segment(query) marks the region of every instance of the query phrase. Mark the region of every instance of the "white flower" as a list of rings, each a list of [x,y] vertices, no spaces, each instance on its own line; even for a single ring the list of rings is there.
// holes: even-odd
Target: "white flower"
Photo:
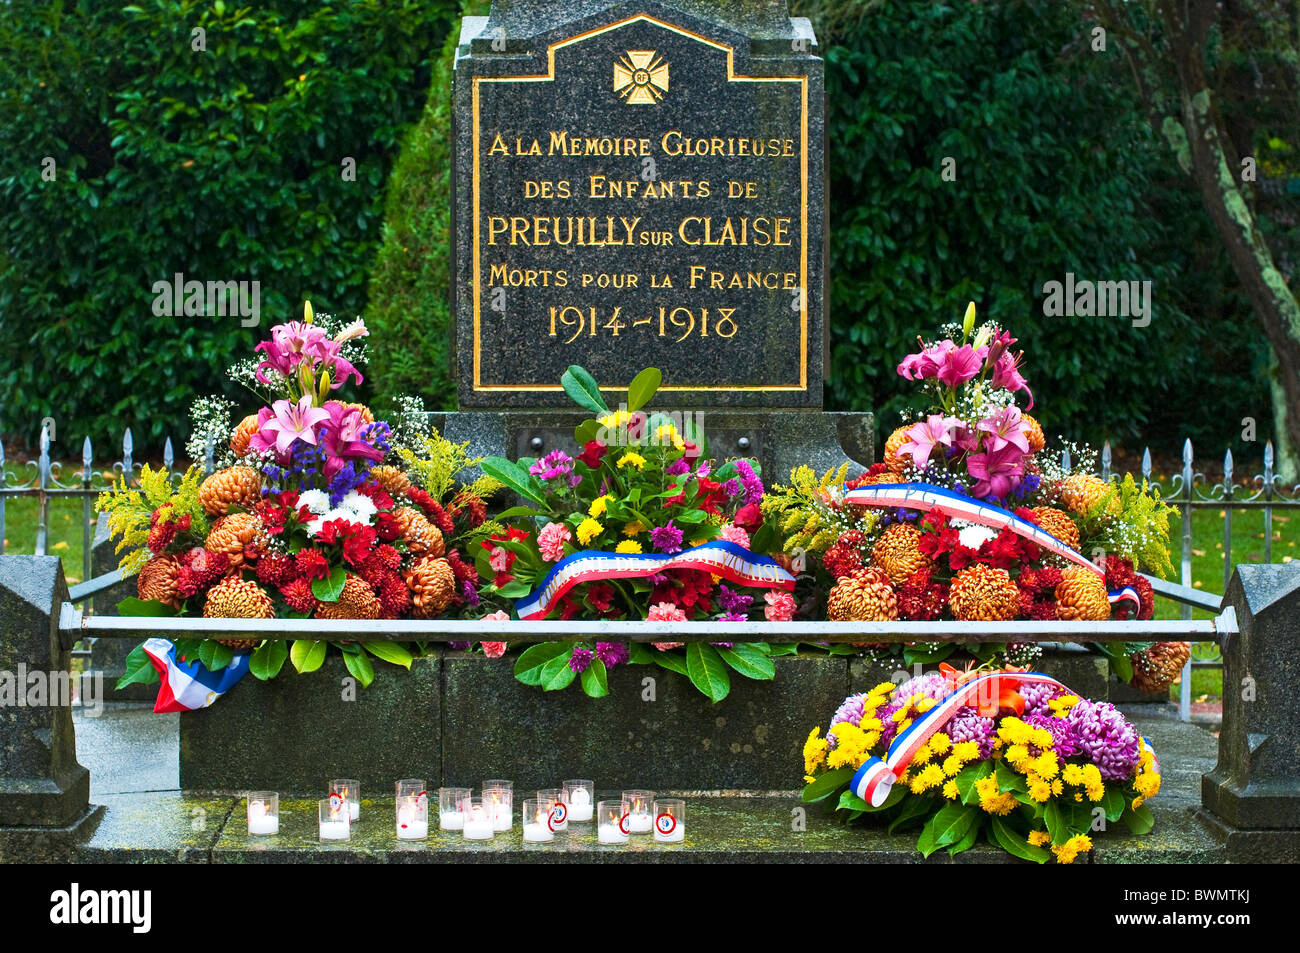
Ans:
[[[958,534],[960,543],[969,549],[978,550],[983,543],[996,537],[997,532],[987,527],[976,525],[972,525],[961,528]]]
[[[351,513],[357,522],[369,524],[372,516],[377,512],[377,508],[372,499],[356,490],[352,490],[344,496],[339,506],[339,510]]]
[[[306,506],[310,512],[319,515],[329,512],[331,508],[329,496],[326,492],[316,489],[302,491],[298,499],[299,506]]]
[[[310,536],[315,537],[319,534],[324,524],[337,520],[341,520],[351,523],[365,522],[357,519],[352,511],[341,508],[335,508],[327,511],[308,523],[306,528]]]

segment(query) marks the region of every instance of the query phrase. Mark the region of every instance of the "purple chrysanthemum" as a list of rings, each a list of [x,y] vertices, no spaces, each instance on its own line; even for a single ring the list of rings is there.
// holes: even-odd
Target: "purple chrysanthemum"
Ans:
[[[466,605],[471,608],[479,607],[480,601],[478,593],[472,581],[467,580],[462,583],[462,597]]]
[[[764,490],[762,482],[747,460],[742,459],[736,461],[736,469],[745,490],[745,497],[743,501],[745,505],[756,504],[761,500]]]
[[[568,666],[576,673],[581,674],[589,667],[595,654],[590,650],[580,647],[574,649]]]
[[[573,472],[574,464],[573,459],[562,451],[556,450],[533,463],[529,468],[529,473],[538,476],[543,480],[549,480],[563,477],[567,479]]]
[[[1029,715],[1048,711],[1048,702],[1061,693],[1056,686],[1046,683],[1032,683],[1023,685],[1017,690],[1025,702],[1024,714]]]
[[[651,533],[651,542],[655,551],[671,554],[680,552],[683,539],[682,531],[674,525],[671,519],[666,526],[653,529]]]
[[[748,611],[753,603],[753,596],[735,591],[724,583],[719,585],[716,597],[719,608],[728,613],[742,615]]]
[[[608,668],[628,663],[630,657],[630,648],[627,644],[619,642],[597,642],[595,648],[595,654]]]
[[[981,716],[974,707],[965,706],[958,709],[942,730],[948,735],[954,745],[961,742],[972,741],[978,745],[980,760],[987,759],[993,751],[995,735],[995,724],[993,719]]]
[[[471,643],[467,641],[461,642],[453,641],[447,643],[449,649],[462,651],[470,648]]]
[[[732,649],[734,643],[730,642],[715,642],[711,645],[720,648]]]
[[[1067,719],[1073,730],[1080,752],[1099,768],[1103,780],[1126,780],[1133,776],[1139,757],[1138,736],[1136,730],[1112,704],[1105,702],[1096,703],[1083,699],[1071,708]]]
[[[1053,749],[1060,758],[1068,758],[1079,753],[1074,727],[1067,719],[1057,718],[1048,711],[1038,711],[1031,714],[1025,714],[1022,719],[1027,724],[1035,728],[1045,728],[1053,735]]]
[[[684,457],[676,460],[669,464],[664,470],[665,475],[672,476],[678,476],[686,474],[690,471],[690,465]]]

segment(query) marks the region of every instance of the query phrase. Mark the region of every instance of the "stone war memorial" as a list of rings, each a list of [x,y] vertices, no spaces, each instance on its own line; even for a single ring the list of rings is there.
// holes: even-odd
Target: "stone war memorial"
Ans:
[[[88,863],[542,862],[1219,864],[1300,859],[1300,718],[1292,648],[1300,591],[1297,564],[1239,565],[1223,598],[1173,582],[1168,505],[1148,483],[1064,458],[1033,415],[1034,346],[979,307],[926,320],[914,353],[880,354],[927,405],[900,423],[823,408],[829,355],[826,83],[818,36],[783,0],[494,0],[488,15],[462,18],[453,69],[450,233],[455,411],[430,411],[415,397],[387,408],[356,401],[369,333],[364,323],[304,308],[265,330],[240,379],[260,401],[196,414],[189,468],[130,467],[98,501],[93,580],[69,587],[56,557],[0,555],[0,860]],[[1169,697],[1196,641],[1220,646],[1227,689],[1220,735],[1179,719]],[[90,671],[112,671],[103,719],[80,710],[58,681],[87,637]],[[1200,609],[1204,618],[1155,619],[1158,599]]]

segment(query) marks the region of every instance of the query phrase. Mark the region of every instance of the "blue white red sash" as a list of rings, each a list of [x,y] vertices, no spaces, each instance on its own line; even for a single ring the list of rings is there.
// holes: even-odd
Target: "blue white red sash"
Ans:
[[[237,654],[226,668],[213,672],[197,661],[178,661],[175,656],[175,644],[162,638],[150,638],[142,646],[152,665],[160,675],[161,683],[154,710],[158,713],[194,710],[207,707],[227,691],[249,671],[249,654]]]
[[[1068,688],[1054,678],[1040,673],[1002,673],[983,675],[960,686],[918,718],[892,741],[884,759],[870,758],[860,766],[853,776],[850,787],[854,794],[878,808],[885,802],[895,781],[905,772],[917,752],[959,709],[968,705],[978,708],[981,701],[997,701],[1002,680],[1018,684],[1049,684],[1070,693]],[[1142,744],[1150,747],[1143,737]]]
[[[560,560],[550,571],[541,585],[528,595],[517,600],[516,607],[520,620],[542,620],[569,590],[581,583],[620,578],[643,578],[672,569],[692,569],[705,571],[736,583],[748,586],[794,590],[796,579],[773,559],[753,553],[737,544],[723,540],[714,540],[672,555],[660,553],[625,554],[602,551],[580,551]]]

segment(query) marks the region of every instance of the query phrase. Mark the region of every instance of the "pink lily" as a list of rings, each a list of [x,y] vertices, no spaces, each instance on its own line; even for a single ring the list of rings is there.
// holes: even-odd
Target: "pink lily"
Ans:
[[[320,361],[331,376],[330,390],[340,388],[351,376],[358,385],[364,380],[354,365],[341,357],[342,344],[323,336],[319,339],[310,343],[307,353],[315,360]]]
[[[259,413],[258,431],[250,437],[250,447],[255,450],[274,449],[279,459],[288,455],[295,440],[301,440],[307,444],[316,445],[317,441],[316,426],[331,416],[324,410],[313,407],[311,395],[304,395],[296,405],[285,399],[275,401],[271,408],[263,408]]]
[[[323,411],[328,419],[321,430],[321,445],[326,454],[326,461],[323,468],[324,476],[331,479],[345,466],[349,459],[363,458],[376,462],[382,461],[385,453],[366,440],[362,433],[366,425],[358,408],[346,408],[340,401],[327,401]]]
[[[1018,408],[1011,405],[998,414],[981,420],[976,426],[976,430],[987,435],[984,441],[985,449],[997,451],[1008,445],[1014,446],[1023,454],[1029,454],[1029,447],[1027,435],[1027,427]]]
[[[1023,390],[1029,395],[1028,409],[1033,409],[1033,395],[1019,369],[1023,351],[1014,355],[1008,351],[1002,354],[994,366],[991,383],[994,388],[1002,388],[1012,392]]]
[[[270,368],[285,378],[291,378],[295,369],[306,360],[311,360],[309,351],[314,343],[325,338],[324,332],[312,325],[296,322],[289,322],[272,328],[270,340],[260,342],[253,350],[265,352],[267,359],[259,364],[256,373],[257,379],[266,384],[278,383],[263,376],[263,368]]]
[[[955,418],[938,415],[929,415],[925,421],[917,423],[906,431],[908,441],[899,447],[898,454],[910,456],[915,466],[922,471],[927,467],[930,457],[935,448],[939,446],[949,447],[953,445],[954,430],[961,422]]]
[[[939,380],[950,388],[955,389],[965,382],[974,378],[979,373],[984,361],[984,348],[977,349],[968,344],[948,351],[941,357],[936,375]]]
[[[1009,444],[998,451],[988,450],[981,453],[969,455],[966,459],[968,474],[977,481],[970,492],[973,497],[1003,499],[1019,484],[1023,471],[1024,454],[1016,447]]]

